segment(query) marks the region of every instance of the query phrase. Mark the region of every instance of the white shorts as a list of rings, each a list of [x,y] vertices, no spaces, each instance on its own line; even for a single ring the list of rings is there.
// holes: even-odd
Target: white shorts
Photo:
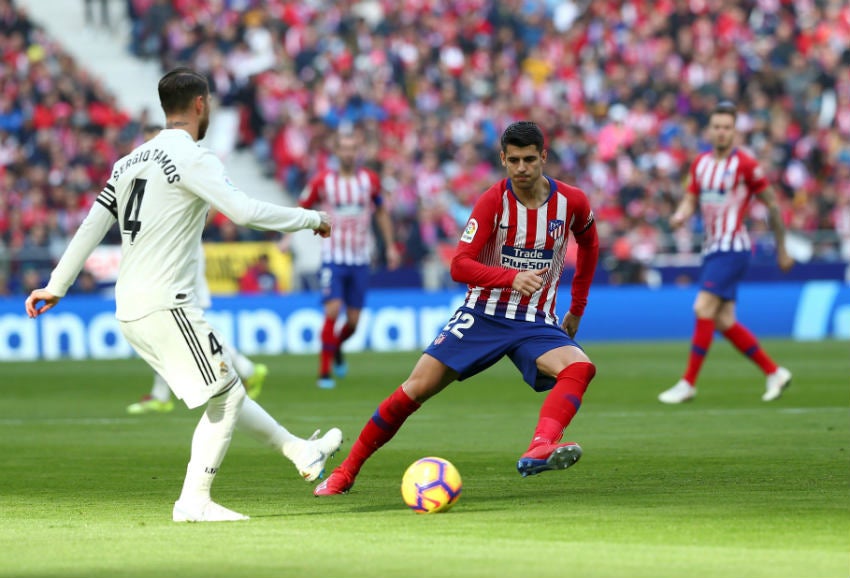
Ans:
[[[227,389],[238,378],[221,337],[204,318],[202,309],[195,307],[184,307],[170,310],[157,311],[135,321],[119,321],[122,334],[139,355],[165,380],[176,397],[183,400],[189,409],[201,406],[213,396]]]

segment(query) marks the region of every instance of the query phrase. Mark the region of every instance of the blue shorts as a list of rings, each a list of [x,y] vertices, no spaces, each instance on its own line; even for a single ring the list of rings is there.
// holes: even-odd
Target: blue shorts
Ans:
[[[709,254],[704,259],[700,275],[700,289],[716,295],[722,299],[732,301],[736,300],[738,285],[746,274],[750,260],[750,253],[745,251],[738,251],[734,252],[720,252]]]
[[[488,368],[507,355],[522,374],[524,381],[537,391],[547,391],[555,385],[555,378],[539,373],[536,362],[540,356],[554,349],[565,346],[581,347],[558,326],[541,323],[520,321],[480,314],[466,307],[461,307],[424,352],[440,361],[459,374],[458,380],[464,380]]]
[[[370,269],[368,265],[343,265],[324,263],[320,272],[320,285],[322,297],[322,303],[335,299],[341,299],[347,308],[363,309],[369,279]]]

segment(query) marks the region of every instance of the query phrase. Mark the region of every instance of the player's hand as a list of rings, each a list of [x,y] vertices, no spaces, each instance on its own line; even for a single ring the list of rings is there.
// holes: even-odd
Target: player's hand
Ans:
[[[562,328],[566,331],[570,338],[574,338],[577,333],[581,319],[581,317],[568,312],[564,318],[562,322]]]
[[[318,235],[323,238],[327,238],[330,236],[332,228],[332,223],[330,217],[327,212],[322,211],[317,212],[319,213],[321,220],[320,225],[314,229],[314,234]]]
[[[783,272],[787,272],[791,270],[795,263],[794,259],[788,255],[786,251],[779,251],[777,257],[778,264],[780,268]]]
[[[540,289],[543,284],[543,276],[549,271],[548,267],[544,269],[536,271],[520,271],[515,277],[512,284],[512,289],[516,290],[524,296],[530,296]]]
[[[386,251],[386,255],[387,267],[390,271],[396,269],[401,265],[401,256],[397,248],[393,245],[388,245]]]
[[[291,235],[283,234],[277,244],[278,250],[282,253],[289,253],[291,250]]]
[[[26,312],[30,318],[35,318],[52,308],[59,302],[61,298],[56,296],[44,289],[36,289],[31,292],[25,302]],[[42,301],[44,304],[39,306]]]
[[[684,225],[686,219],[681,215],[674,213],[669,220],[669,224],[671,229],[675,230]]]

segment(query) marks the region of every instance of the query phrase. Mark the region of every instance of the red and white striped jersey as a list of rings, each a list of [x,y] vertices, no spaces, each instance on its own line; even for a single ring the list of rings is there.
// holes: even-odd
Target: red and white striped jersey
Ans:
[[[325,170],[312,179],[303,193],[299,202],[300,206],[306,208],[321,208],[331,216],[333,227],[331,236],[322,240],[322,259],[324,263],[351,265],[366,265],[370,263],[371,243],[371,218],[375,207],[381,206],[382,201],[379,177],[371,170],[360,168],[351,175],[344,176],[334,170]]]
[[[703,246],[703,255],[716,252],[747,251],[752,247],[744,222],[752,198],[766,189],[768,182],[762,170],[755,159],[738,149],[734,149],[727,158],[716,159],[712,152],[706,152],[697,157],[691,167],[688,193],[698,196],[705,232],[705,238]]]
[[[477,284],[469,284],[464,306],[485,314],[510,319],[557,324],[556,301],[559,284],[563,271],[570,230],[580,236],[594,226],[593,215],[587,198],[581,190],[549,178],[551,194],[545,203],[536,209],[528,208],[519,201],[512,190],[508,179],[504,179],[486,191],[477,202],[458,245],[458,252],[453,263],[453,276],[457,266],[465,279],[477,279]],[[517,271],[546,269],[542,288],[529,297],[510,288]],[[580,287],[573,286],[574,314],[582,315],[596,261],[587,264],[590,270],[581,276]],[[595,228],[587,243],[596,244]],[[577,237],[583,245],[585,236]]]

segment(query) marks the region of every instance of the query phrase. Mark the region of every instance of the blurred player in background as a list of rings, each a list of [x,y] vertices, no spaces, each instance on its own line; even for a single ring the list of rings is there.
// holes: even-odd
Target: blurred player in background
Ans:
[[[318,497],[348,492],[366,459],[393,437],[407,418],[426,401],[454,381],[477,375],[507,355],[520,371],[525,381],[537,391],[548,391],[529,447],[516,464],[522,476],[571,467],[581,456],[581,446],[572,442],[561,443],[562,434],[579,409],[584,394],[597,369],[574,339],[584,312],[598,257],[598,239],[594,219],[586,195],[579,189],[547,177],[542,172],[547,158],[542,131],[533,122],[517,122],[506,128],[501,139],[501,160],[508,177],[490,188],[477,200],[452,262],[451,273],[454,280],[469,284],[466,300],[420,358],[407,380],[382,402],[353,445],[348,456],[314,492]],[[578,244],[577,264],[572,284],[572,304],[561,325],[557,321],[556,298],[571,230]]]
[[[349,133],[338,133],[335,152],[339,168],[335,170],[325,170],[314,177],[302,194],[299,204],[306,209],[320,206],[330,214],[334,222],[334,234],[322,241],[322,267],[320,273],[320,282],[325,318],[321,334],[321,346],[317,386],[328,389],[336,386],[330,368],[336,377],[345,377],[347,370],[341,346],[356,330],[364,303],[369,279],[371,259],[371,226],[373,213],[385,247],[387,268],[394,269],[400,264],[400,257],[394,243],[390,218],[385,208],[378,174],[357,165],[358,146],[356,137]],[[337,333],[336,325],[343,305],[345,305],[345,322]]]
[[[211,500],[211,485],[221,465],[236,427],[274,448],[292,461],[303,478],[311,482],[321,476],[327,459],[341,446],[342,433],[334,427],[319,439],[302,439],[290,433],[247,395],[220,336],[206,320],[196,298],[199,244],[211,204],[237,224],[281,232],[311,229],[323,237],[331,233],[331,223],[326,213],[279,206],[250,198],[228,179],[221,161],[209,150],[198,146],[209,125],[211,99],[206,78],[190,69],[178,66],[159,80],[159,98],[166,117],[166,129],[115,163],[109,179],[51,275],[47,288],[33,290],[25,302],[27,314],[34,318],[56,306],[72,284],[85,261],[117,219],[122,235],[122,256],[115,289],[116,315],[123,335],[143,359],[164,378],[176,396],[191,409],[207,405],[192,437],[190,458],[180,497],[174,504],[172,518],[175,522],[213,522],[243,520],[248,518]]]
[[[703,218],[705,233],[699,291],[693,307],[696,317],[690,356],[684,375],[673,387],[661,393],[658,398],[662,403],[675,404],[693,399],[697,394],[696,381],[702,364],[712,342],[715,330],[719,331],[743,354],[750,358],[766,374],[766,390],[761,399],[768,402],[777,399],[791,382],[791,371],[777,365],[761,347],[755,336],[736,319],[735,309],[738,285],[746,274],[751,254],[751,244],[744,222],[752,200],[755,196],[767,207],[769,224],[774,236],[779,268],[786,273],[795,264],[785,248],[785,232],[775,194],[756,160],[734,146],[736,109],[731,102],[720,102],[710,115],[708,133],[713,149],[698,156],[690,168],[690,180],[686,194],[670,220],[671,227],[675,229],[686,223],[695,212],[698,204]]]
[[[170,388],[162,376],[155,372],[150,392],[126,408],[127,414],[136,415],[154,413],[166,413],[172,411],[174,407]],[[258,399],[269,369],[263,364],[256,364],[223,341],[222,346],[226,349],[234,365],[234,369],[241,379],[246,389],[248,397],[253,400]],[[205,257],[202,244],[199,244],[198,267],[195,296],[199,307],[205,310],[211,308],[211,296],[205,273]],[[145,141],[152,139],[163,129],[159,125],[146,125],[143,130],[143,136]]]

